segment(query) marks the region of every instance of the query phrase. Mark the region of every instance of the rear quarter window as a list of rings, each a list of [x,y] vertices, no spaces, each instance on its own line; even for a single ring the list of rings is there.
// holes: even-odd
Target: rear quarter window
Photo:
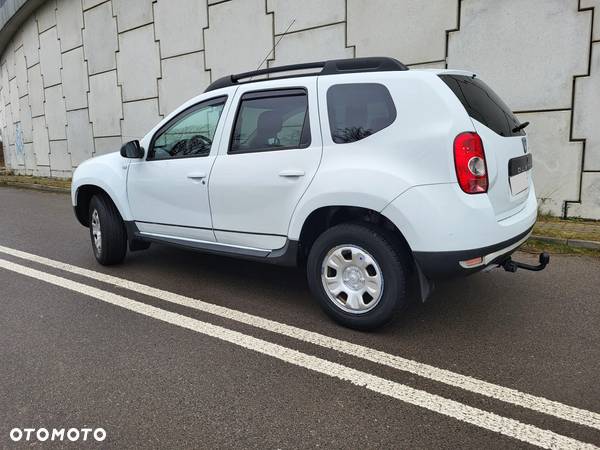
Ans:
[[[396,110],[391,96],[388,90],[384,85],[376,83],[352,83],[333,85],[328,89],[327,94],[328,112],[331,136],[333,141],[338,144],[351,143],[365,138],[378,132],[392,124],[396,118]]]
[[[501,136],[518,136],[526,134],[523,130],[511,131],[521,123],[519,121],[510,109],[496,93],[480,79],[468,76],[458,75],[440,75],[440,77],[445,83],[454,93],[465,108],[470,117],[480,122]]]

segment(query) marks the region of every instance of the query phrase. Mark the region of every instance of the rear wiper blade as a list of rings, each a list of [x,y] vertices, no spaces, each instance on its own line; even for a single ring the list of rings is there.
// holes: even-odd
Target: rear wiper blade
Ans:
[[[525,122],[524,122],[512,129],[512,132],[515,133],[516,133],[522,130],[528,126],[531,123],[527,121]]]

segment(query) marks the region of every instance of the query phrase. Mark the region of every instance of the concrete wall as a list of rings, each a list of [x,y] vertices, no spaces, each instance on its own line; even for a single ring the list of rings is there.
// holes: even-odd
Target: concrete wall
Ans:
[[[534,157],[534,175],[542,211],[560,215],[600,218],[600,0],[401,0],[48,0],[18,23],[15,33],[4,26],[0,35],[11,32],[0,59],[0,130],[5,142],[7,165],[18,173],[68,177],[76,166],[89,157],[117,150],[123,141],[141,137],[154,124],[188,98],[203,91],[212,80],[230,73],[256,69],[263,60],[263,67],[321,59],[388,54],[414,67],[467,68],[475,71],[491,84],[523,120],[529,120],[530,147]],[[13,25],[18,4],[29,3],[16,0],[5,4],[11,11],[0,10],[0,19]]]

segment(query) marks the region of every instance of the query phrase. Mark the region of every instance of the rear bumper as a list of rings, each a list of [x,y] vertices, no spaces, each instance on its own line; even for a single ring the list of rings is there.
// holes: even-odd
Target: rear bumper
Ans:
[[[497,244],[479,248],[460,251],[430,252],[413,252],[415,260],[423,274],[429,279],[435,280],[468,275],[482,270],[489,266],[495,265],[499,265],[525,242],[531,234],[531,228],[512,238]],[[481,261],[470,266],[464,262],[473,260],[481,257]]]
[[[537,217],[537,200],[532,186],[526,199],[515,213],[506,218],[498,219],[487,195],[468,195],[463,193],[458,185],[454,183],[433,185],[417,186],[398,197],[383,210],[382,214],[390,219],[404,235],[423,274],[430,279],[437,279],[470,274],[476,272],[509,256],[523,243],[531,232]],[[483,258],[470,266],[461,263],[475,258]]]

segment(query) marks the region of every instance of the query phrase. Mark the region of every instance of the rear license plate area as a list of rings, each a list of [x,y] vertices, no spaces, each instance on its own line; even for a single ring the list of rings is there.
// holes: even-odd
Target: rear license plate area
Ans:
[[[529,183],[529,176],[528,172],[532,169],[532,154],[527,154],[519,157],[510,159],[508,168],[509,180],[512,195],[516,195],[528,189]]]

